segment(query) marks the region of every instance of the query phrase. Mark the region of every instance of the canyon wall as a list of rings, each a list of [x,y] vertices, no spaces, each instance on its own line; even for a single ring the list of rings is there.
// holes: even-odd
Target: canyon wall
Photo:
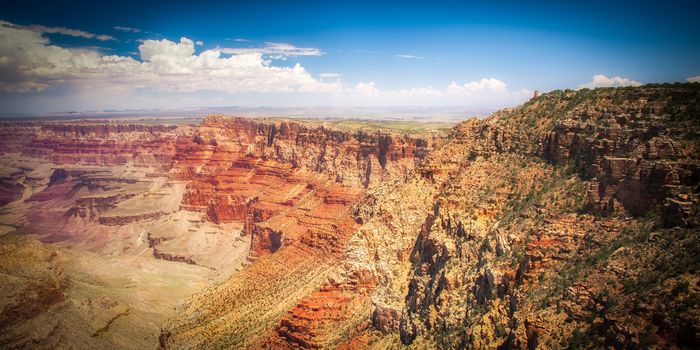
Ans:
[[[27,144],[22,147],[22,155],[45,158],[57,164],[76,164],[113,165],[124,164],[147,165],[160,165],[170,163],[177,152],[176,146],[178,138],[184,137],[188,138],[191,131],[187,127],[127,124],[56,124],[44,123],[39,126]]]
[[[686,135],[693,127],[682,122],[674,123],[670,120],[675,116],[663,112],[664,103],[658,102],[636,106],[607,108],[603,111],[585,112],[558,122],[543,140],[543,157],[557,164],[572,162],[580,169],[585,177],[594,179],[588,192],[590,210],[602,213],[613,213],[621,207],[635,215],[641,215],[661,205],[682,207],[674,209],[682,213],[691,205],[687,200],[700,179],[700,171],[696,157],[698,147],[696,135]],[[678,220],[688,220],[680,216]]]
[[[612,346],[616,348],[683,347],[698,341],[698,302],[692,301],[698,294],[697,260],[688,258],[698,237],[698,165],[700,88],[690,85],[552,92],[531,100],[523,106],[501,111],[483,121],[471,120],[455,127],[446,144],[436,149],[421,167],[421,175],[434,181],[438,191],[420,229],[410,255],[411,270],[404,282],[408,289],[403,303],[388,308],[378,303],[373,316],[376,331],[363,331],[356,339],[369,338],[381,345],[403,343],[414,347],[479,348],[543,348]]]
[[[177,178],[190,180],[183,202],[184,209],[204,212],[209,220],[216,222],[240,222],[245,224],[243,233],[253,235],[253,249],[257,254],[279,250],[282,241],[291,242],[303,236],[309,228],[330,234],[336,230],[329,219],[346,210],[361,198],[362,190],[410,173],[415,166],[430,150],[434,140],[380,131],[343,131],[307,123],[286,121],[274,122],[216,116],[208,116],[198,128],[192,142],[176,160],[172,173]],[[276,227],[289,227],[283,235]],[[275,220],[273,225],[267,224],[271,220]]]

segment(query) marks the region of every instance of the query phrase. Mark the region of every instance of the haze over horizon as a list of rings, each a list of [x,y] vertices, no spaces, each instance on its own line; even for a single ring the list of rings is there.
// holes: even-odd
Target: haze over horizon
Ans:
[[[511,3],[506,7],[479,3],[435,2],[428,5],[402,2],[335,4],[308,2],[301,4],[277,2],[263,8],[251,3],[227,4],[223,2],[172,3],[167,6],[126,2],[104,4],[98,6],[59,1],[48,4],[30,1],[5,5],[0,24],[0,114],[121,109],[166,109],[235,106],[303,107],[456,106],[477,110],[501,108],[518,104],[530,98],[534,90],[633,85],[657,82],[700,81],[700,25],[694,18],[700,6],[691,1],[569,4],[539,2]]]

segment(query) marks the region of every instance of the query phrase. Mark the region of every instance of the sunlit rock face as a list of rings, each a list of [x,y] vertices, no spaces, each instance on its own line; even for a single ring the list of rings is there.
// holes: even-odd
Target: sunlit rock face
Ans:
[[[237,222],[244,224],[244,233],[253,236],[252,248],[255,255],[276,251],[284,244],[290,244],[310,232],[319,235],[333,235],[338,229],[338,216],[353,220],[347,213],[350,207],[360,199],[364,188],[378,185],[383,181],[408,174],[429,150],[428,140],[403,136],[394,136],[379,132],[350,132],[331,129],[320,126],[285,121],[274,123],[238,118],[210,116],[199,127],[191,145],[177,159],[171,172],[175,177],[189,180],[182,204],[182,208],[204,212],[208,220],[216,223]]]
[[[685,299],[698,297],[696,264],[685,257],[698,237],[698,166],[700,90],[695,84],[613,89],[555,91],[535,98],[522,106],[501,111],[482,121],[473,120],[456,125],[446,146],[437,148],[420,168],[422,176],[440,185],[431,210],[418,230],[410,259],[412,269],[406,280],[408,290],[403,305],[398,333],[401,343],[419,348],[434,346],[465,348],[547,348],[601,346],[640,348],[659,346],[682,347],[698,340],[698,304]],[[678,314],[666,314],[670,304],[679,305]]]

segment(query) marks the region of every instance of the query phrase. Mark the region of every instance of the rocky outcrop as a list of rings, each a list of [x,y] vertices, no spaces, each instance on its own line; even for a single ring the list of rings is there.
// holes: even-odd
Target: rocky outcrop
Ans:
[[[194,265],[196,265],[195,261],[191,259],[193,258],[182,256],[172,254],[160,252],[157,248],[153,247],[153,256],[154,258],[164,260],[184,263]]]
[[[319,337],[330,324],[341,322],[351,317],[353,298],[351,294],[335,291],[317,291],[305,299],[287,313],[275,329],[276,335],[266,344],[275,347],[295,347],[307,349],[313,349],[322,348],[327,339]]]
[[[374,303],[374,309],[372,313],[372,323],[373,327],[383,333],[399,332],[400,328],[400,310],[395,309],[383,304],[379,303]]]
[[[431,305],[439,298],[443,288],[443,270],[445,265],[452,256],[453,250],[445,244],[443,240],[438,237],[431,237],[435,220],[435,216],[430,214],[421,230],[410,258],[414,267],[413,276],[409,283],[408,293],[406,297],[406,308],[409,313],[414,313],[427,322],[423,325],[401,326],[401,329],[410,329],[423,328],[430,329],[431,325],[430,318]],[[413,319],[402,316],[401,323],[411,323]],[[402,338],[414,338],[413,334],[402,334]],[[436,205],[435,212],[439,210]]]
[[[476,118],[472,118],[460,123],[453,128],[447,138],[447,142],[429,154],[425,161],[420,163],[418,168],[422,176],[432,180],[435,184],[441,184],[455,174],[466,161],[472,161],[480,157],[482,158],[506,152],[514,152],[520,148],[508,129],[501,126],[485,122]]]
[[[0,239],[0,263],[1,281],[5,292],[2,301],[2,308],[0,312],[0,338],[0,345],[7,346],[15,341],[8,330],[15,325],[32,318],[44,312],[54,305],[63,301],[69,281],[60,262],[60,256],[55,252],[44,247],[39,243],[24,236],[10,235],[2,235]]]
[[[136,222],[138,222],[157,219],[167,214],[159,210],[158,212],[143,213],[139,214],[124,216],[100,216],[98,220],[99,224],[103,225],[112,226],[121,226]]]
[[[0,207],[1,207],[18,199],[21,198],[25,190],[25,186],[10,178],[11,179],[0,179]]]
[[[646,113],[636,109],[625,109],[617,111],[610,111],[595,116],[588,114],[580,122],[576,116],[559,123],[543,140],[543,156],[558,165],[571,161],[589,178],[593,178],[589,192],[589,205],[591,210],[601,213],[613,213],[619,205],[634,215],[642,215],[648,211],[661,206],[667,198],[673,198],[680,194],[692,193],[700,178],[700,165],[696,159],[691,159],[679,142],[663,135],[674,131],[665,131],[664,117]]]

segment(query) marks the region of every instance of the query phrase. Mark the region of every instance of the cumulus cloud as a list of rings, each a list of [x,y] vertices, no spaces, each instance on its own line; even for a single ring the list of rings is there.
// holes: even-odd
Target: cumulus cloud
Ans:
[[[700,76],[693,76],[695,77],[690,77],[686,79],[689,82],[700,82]]]
[[[0,91],[14,93],[10,101],[26,101],[29,107],[16,105],[18,111],[39,105],[38,101],[32,101],[27,93],[43,91],[35,95],[44,96],[45,110],[56,110],[56,105],[63,109],[142,108],[208,105],[213,101],[219,105],[243,104],[269,104],[272,97],[275,104],[299,105],[312,104],[379,106],[426,106],[451,105],[496,106],[513,105],[526,100],[533,94],[527,90],[512,90],[503,82],[494,78],[486,78],[464,83],[453,82],[442,88],[426,86],[403,89],[382,89],[373,81],[347,85],[340,81],[341,73],[320,73],[317,79],[301,65],[276,65],[269,59],[271,55],[301,56],[323,54],[319,49],[301,48],[287,44],[269,44],[263,49],[232,51],[223,49],[197,50],[198,44],[190,38],[183,37],[178,40],[143,40],[133,56],[107,55],[94,48],[67,48],[52,44],[40,31],[5,23],[0,26]],[[62,91],[49,100],[50,92]],[[336,78],[330,83],[322,78]]]
[[[501,93],[507,93],[507,85],[503,82],[499,80],[492,78],[483,78],[482,80],[469,82],[461,85],[453,81],[447,88],[447,92],[452,93],[468,93],[482,91],[487,91]]]
[[[398,54],[393,56],[399,58],[412,59],[422,59],[425,57],[419,56],[408,54]]]
[[[120,31],[132,33],[138,33],[142,31],[141,29],[131,27],[119,26],[114,26],[113,29]]]
[[[360,82],[355,87],[353,91],[353,92],[357,93],[361,95],[372,95],[377,94],[380,92],[377,88],[374,82],[370,82],[366,83]]]
[[[578,86],[581,88],[591,88],[591,89],[599,87],[610,87],[633,86],[639,86],[643,84],[640,82],[617,76],[610,78],[602,74],[598,74],[593,77],[592,81]]]
[[[242,54],[261,54],[274,59],[285,59],[289,57],[304,56],[320,56],[324,54],[320,49],[314,48],[299,47],[285,43],[278,43],[266,42],[263,47],[233,48],[217,48],[221,52],[227,54],[241,55]]]
[[[48,40],[39,32],[5,23],[0,23],[0,57],[4,57],[0,65],[0,91],[14,91],[23,92],[35,90],[42,90],[48,87],[56,80],[65,77],[67,70],[72,69],[79,72],[78,66],[89,66],[88,62],[92,62],[100,57],[95,51],[74,49],[69,50],[56,46],[50,45]]]
[[[193,41],[185,37],[181,38],[179,44],[166,39],[160,40],[145,40],[139,47],[140,56],[142,60],[147,61],[162,59],[168,60],[169,59],[185,59],[193,55],[195,50]]]
[[[163,91],[206,91],[239,92],[261,91],[278,92],[305,91],[330,92],[340,90],[339,83],[326,83],[316,79],[299,64],[289,67],[274,66],[258,52],[239,53],[225,58],[220,50],[206,50],[196,55],[194,41],[183,37],[177,42],[166,40],[145,40],[139,47],[139,60],[128,56],[104,55],[93,49],[71,49],[53,45],[39,32],[5,23],[0,28],[0,72],[0,90],[7,92],[41,91],[53,86],[66,85],[97,88],[114,87]]]
[[[338,78],[343,76],[343,74],[335,73],[321,73],[320,72],[319,77],[324,78]]]
[[[198,46],[202,46],[204,45],[203,41],[199,40],[194,43]]]
[[[479,80],[460,84],[452,82],[444,88],[436,88],[430,85],[405,89],[388,90],[380,89],[374,82],[358,83],[352,88],[345,88],[342,95],[335,94],[337,100],[350,104],[373,105],[412,105],[416,106],[423,105],[459,105],[494,106],[515,105],[523,102],[532,96],[532,91],[524,89],[513,91],[509,90],[504,82],[494,78],[486,78]]]

